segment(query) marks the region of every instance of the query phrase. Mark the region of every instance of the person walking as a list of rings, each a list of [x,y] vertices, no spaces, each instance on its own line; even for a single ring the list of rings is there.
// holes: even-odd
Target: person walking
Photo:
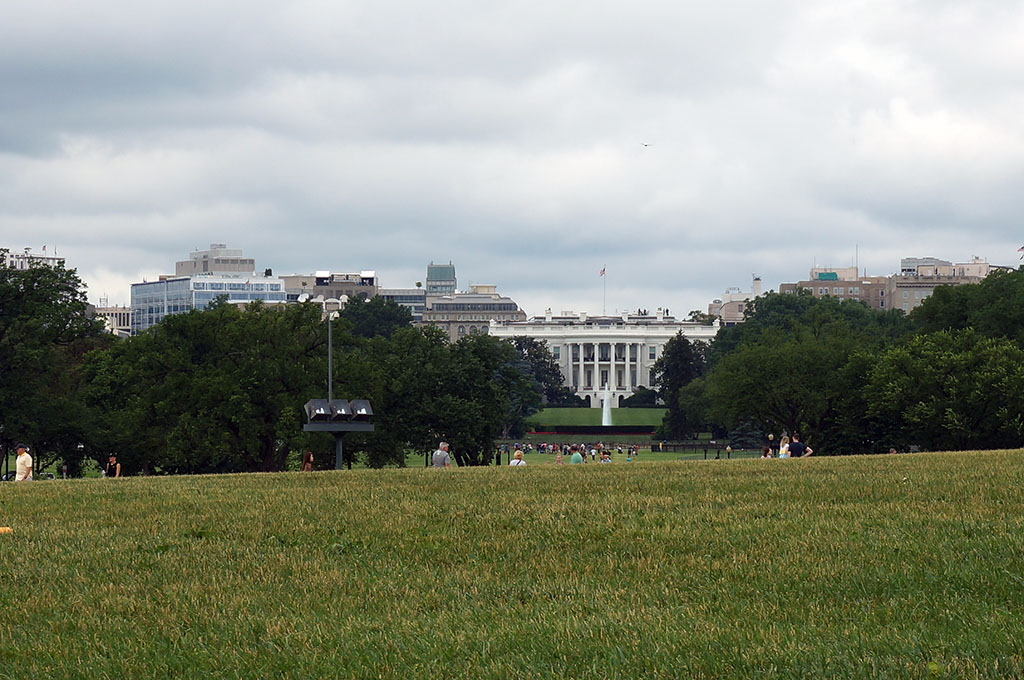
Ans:
[[[433,453],[432,462],[433,467],[438,468],[446,468],[451,466],[449,451],[449,444],[446,442],[440,442],[438,449]]]
[[[28,447],[24,444],[18,444],[16,448],[17,452],[16,465],[16,471],[15,482],[32,481],[33,477],[33,463],[32,458],[28,452]]]

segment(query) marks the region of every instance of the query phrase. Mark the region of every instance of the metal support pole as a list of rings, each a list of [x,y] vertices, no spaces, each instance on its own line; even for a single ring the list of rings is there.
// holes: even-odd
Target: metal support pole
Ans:
[[[333,400],[333,372],[332,329],[332,323],[331,312],[327,314],[328,333],[328,401]],[[337,445],[340,457],[341,444],[339,436]],[[339,461],[337,469],[341,469]]]
[[[335,444],[336,462],[335,469],[339,470],[343,469],[343,439],[344,433],[335,433]]]

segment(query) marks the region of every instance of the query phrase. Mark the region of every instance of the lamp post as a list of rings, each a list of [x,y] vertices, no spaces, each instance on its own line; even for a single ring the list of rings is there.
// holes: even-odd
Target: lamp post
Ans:
[[[304,406],[307,417],[307,423],[303,429],[308,432],[330,432],[335,436],[336,470],[341,470],[345,462],[343,452],[343,437],[346,432],[374,432],[374,425],[369,422],[373,414],[369,401],[360,399],[351,401],[341,399],[337,400],[333,399],[333,348],[332,323],[339,313],[331,312],[327,314],[328,332],[328,399],[311,399]],[[346,463],[351,470],[351,458]]]
[[[338,317],[338,312],[327,312],[328,338],[328,401],[333,401],[333,343],[332,336],[333,320]]]

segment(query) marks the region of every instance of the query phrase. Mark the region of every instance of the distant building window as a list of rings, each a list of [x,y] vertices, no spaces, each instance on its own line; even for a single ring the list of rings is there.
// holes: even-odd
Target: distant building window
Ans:
[[[459,326],[457,331],[459,336],[461,336],[465,335],[466,331],[465,326]]]
[[[652,360],[656,359],[656,347],[654,346],[650,346],[649,349],[649,359]]]
[[[905,302],[903,304],[903,311],[907,311],[908,309],[908,304],[909,303]]]
[[[879,304],[880,308],[884,308],[885,306],[885,302],[884,300],[880,300]]]
[[[560,359],[560,347],[557,346],[552,348],[552,353],[553,357],[556,361]]]
[[[903,299],[905,300],[909,299],[909,291],[904,290],[902,293],[903,295]]]

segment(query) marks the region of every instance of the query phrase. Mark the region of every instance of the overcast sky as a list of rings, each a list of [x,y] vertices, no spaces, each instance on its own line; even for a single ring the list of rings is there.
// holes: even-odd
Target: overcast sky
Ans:
[[[933,256],[957,262],[977,255],[995,264],[1016,265],[1024,233],[1024,3],[1000,1],[840,2],[635,1],[631,2],[307,1],[6,0],[0,29],[0,247],[57,250],[88,284],[90,300],[127,304],[130,283],[173,271],[174,262],[216,241],[240,249],[277,274],[375,269],[385,287],[409,287],[424,279],[427,262],[454,262],[460,285],[494,283],[533,316],[546,309],[600,312],[607,266],[607,310],[667,307],[678,316],[703,308],[731,285],[750,291],[752,274],[762,275],[765,290],[806,277],[811,266],[861,266],[870,276],[891,274],[903,256]]]

